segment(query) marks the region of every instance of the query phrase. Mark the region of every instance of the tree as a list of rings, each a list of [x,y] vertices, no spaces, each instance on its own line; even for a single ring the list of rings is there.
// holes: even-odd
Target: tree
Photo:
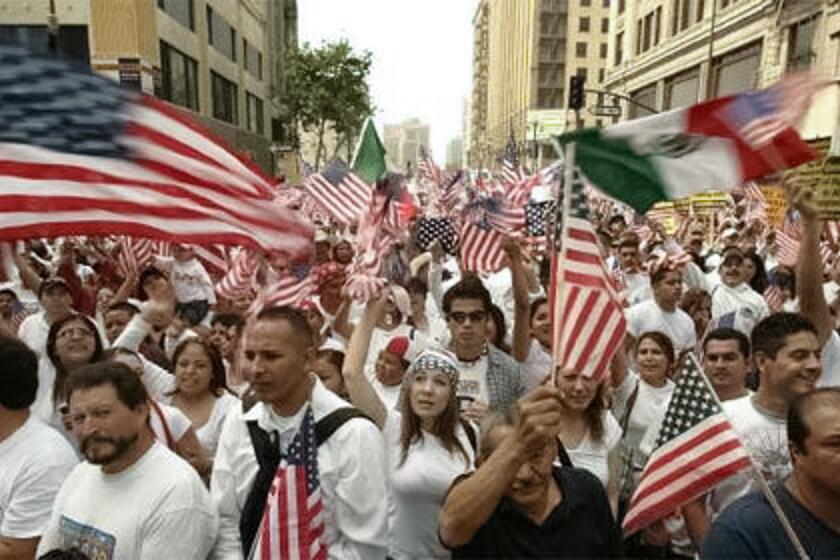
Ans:
[[[305,131],[315,133],[317,140],[315,168],[318,168],[327,155],[324,144],[325,133],[332,127],[338,138],[337,150],[342,147],[346,149],[348,162],[351,156],[354,143],[366,118],[374,113],[367,81],[373,57],[369,51],[355,52],[348,42],[343,39],[337,42],[325,43],[318,47],[313,47],[306,43],[290,53],[287,69],[287,86],[283,99],[279,100],[286,119]]]

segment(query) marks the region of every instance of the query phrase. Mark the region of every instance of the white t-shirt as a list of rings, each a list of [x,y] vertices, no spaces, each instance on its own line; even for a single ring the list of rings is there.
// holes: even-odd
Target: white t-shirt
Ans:
[[[822,349],[821,357],[822,373],[817,382],[817,387],[835,387],[840,386],[840,335],[833,329]]]
[[[101,467],[84,462],[72,471],[58,493],[48,526],[38,548],[39,556],[53,549],[76,547],[91,558],[104,559],[156,559],[171,558],[205,560],[215,542],[218,525],[217,513],[207,490],[195,471],[189,464],[162,445],[156,442],[134,465],[119,473],[109,475],[102,472]]]
[[[721,283],[712,291],[712,306],[711,313],[712,319],[716,320],[730,313],[735,313],[732,327],[749,336],[757,323],[769,314],[769,308],[763,297],[752,289],[748,284],[743,283],[733,288]]]
[[[156,263],[170,274],[170,279],[173,286],[176,300],[180,303],[205,300],[210,304],[214,304],[216,301],[213,283],[201,262],[195,257],[185,261],[179,261],[171,257],[157,256]]]
[[[215,454],[220,434],[225,420],[229,411],[232,406],[239,406],[240,400],[225,391],[220,397],[216,398],[210,415],[206,423],[195,431],[199,441],[209,457],[213,457]]]
[[[191,420],[178,409],[172,406],[162,403],[156,402],[162,416],[158,415],[154,407],[150,408],[150,426],[155,436],[163,445],[168,447],[169,443],[166,432],[167,428],[175,444],[181,439],[191,426]],[[165,430],[163,422],[167,423]]]
[[[661,387],[654,387],[643,380],[636,372],[630,371],[620,386],[615,389],[614,396],[613,412],[616,419],[621,419],[624,415],[631,396],[638,382],[638,393],[628,419],[627,429],[622,442],[626,449],[640,449],[644,455],[648,455],[652,450],[644,447],[648,447],[656,437],[665,414],[672,394],[676,386],[670,379]]]
[[[610,411],[604,411],[602,416],[603,430],[602,439],[594,440],[589,432],[582,440],[577,447],[573,449],[566,446],[566,450],[574,467],[583,468],[596,475],[606,488],[609,478],[608,455],[620,441],[622,433],[618,422]]]
[[[823,284],[823,291],[826,302],[831,305],[838,296],[840,296],[840,287],[837,283],[831,280]]]
[[[427,434],[409,447],[405,462],[401,464],[402,448],[400,444],[401,416],[397,411],[390,410],[383,431],[388,459],[388,473],[391,504],[389,511],[389,557],[397,559],[432,558],[449,558],[450,554],[438,541],[438,515],[446,493],[456,477],[472,470],[475,458],[475,452],[463,427],[458,425],[456,435],[468,457],[468,461],[456,450],[452,453],[448,452],[437,437]]]
[[[523,373],[522,380],[526,393],[539,386],[545,378],[551,374],[552,360],[551,354],[544,349],[540,342],[532,338],[530,342],[529,352],[525,362],[523,364],[522,371]]]
[[[468,397],[474,400],[479,400],[485,403],[489,403],[489,395],[486,376],[487,378],[488,359],[486,353],[474,362],[463,362],[459,360],[459,366],[458,397]]]
[[[650,283],[650,278],[648,274],[641,273],[624,274],[624,281],[626,288],[626,300],[631,306],[648,300],[652,299],[653,295]]]
[[[0,537],[26,539],[41,536],[49,519],[55,497],[63,481],[78,462],[75,452],[65,438],[54,429],[46,425],[31,414],[23,425],[0,443]]]
[[[695,347],[696,341],[696,336],[694,324],[690,316],[679,308],[672,312],[667,312],[660,307],[655,300],[649,300],[634,305],[626,310],[627,330],[632,336],[637,337],[643,333],[651,331],[658,331],[668,336],[671,340],[677,352]]]
[[[376,377],[371,383],[377,394],[383,402],[387,410],[393,410],[398,409],[400,393],[401,395],[402,384],[398,384],[393,386],[387,386],[382,384]]]
[[[37,354],[39,358],[46,357],[46,345],[49,332],[51,326],[46,322],[44,310],[32,315],[26,317],[21,323],[18,329],[18,338]]]
[[[723,402],[723,410],[756,465],[760,469],[771,484],[783,480],[792,470],[788,446],[786,420],[768,415],[758,410],[754,404],[754,395],[748,395],[741,398]],[[714,516],[735,500],[758,488],[754,486],[751,471],[743,471],[728,478],[714,489],[709,499],[710,511]]]

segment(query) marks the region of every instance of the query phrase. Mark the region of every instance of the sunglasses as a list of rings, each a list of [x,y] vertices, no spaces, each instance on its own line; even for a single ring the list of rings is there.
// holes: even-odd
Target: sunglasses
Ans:
[[[475,311],[470,313],[460,312],[454,312],[449,314],[449,318],[458,324],[463,324],[469,317],[470,323],[475,323],[482,322],[486,320],[487,314],[485,311]]]

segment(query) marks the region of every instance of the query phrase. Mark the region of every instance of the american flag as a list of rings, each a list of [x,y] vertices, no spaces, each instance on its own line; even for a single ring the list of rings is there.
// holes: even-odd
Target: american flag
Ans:
[[[518,184],[523,178],[523,174],[519,162],[516,148],[516,144],[512,136],[506,145],[505,154],[502,162],[501,179],[504,184],[508,186]]]
[[[324,523],[324,508],[322,500],[318,465],[314,415],[308,407],[299,430],[292,441],[286,457],[282,459],[272,482],[257,539],[253,558],[260,560],[327,560],[328,550],[323,540],[325,528]]]
[[[436,186],[440,184],[441,180],[441,172],[438,166],[434,162],[427,150],[421,146],[419,152],[419,156],[417,165],[418,169],[418,179],[427,181]]]
[[[222,245],[193,245],[192,248],[196,256],[202,263],[211,277],[220,277],[227,273],[230,265],[230,259],[226,247]]]
[[[815,89],[814,81],[807,76],[787,76],[769,88],[744,93],[735,97],[725,110],[732,127],[751,148],[757,150],[771,144],[778,135],[793,127],[807,110]]]
[[[218,243],[280,249],[297,254],[311,251],[312,230],[290,212],[269,207],[275,183],[251,163],[240,158],[178,110],[155,98],[121,88],[118,84],[69,61],[37,55],[18,45],[0,45],[0,177],[3,187],[0,196],[0,237],[10,239],[72,235],[127,235],[190,243]]]
[[[229,300],[239,300],[253,295],[254,289],[255,276],[259,267],[259,262],[255,254],[251,251],[243,248],[233,257],[233,261],[227,273],[216,285],[215,290],[218,295]]]
[[[775,313],[780,309],[783,303],[781,290],[778,285],[770,283],[763,293],[763,297],[771,312]]]
[[[123,275],[137,274],[153,262],[155,256],[169,256],[171,252],[171,246],[169,242],[160,240],[155,240],[143,238],[134,238],[127,236],[122,236],[120,239],[119,251],[117,255],[117,265]]]
[[[777,256],[780,263],[787,266],[795,267],[799,256],[800,242],[798,237],[794,237],[788,229],[784,228],[776,231],[776,241],[778,248]]]
[[[304,187],[314,200],[340,223],[345,224],[356,223],[362,214],[368,211],[372,194],[372,186],[366,183],[343,163],[337,160],[332,160],[322,171],[312,174],[306,179]]]
[[[263,308],[273,306],[288,306],[295,307],[314,294],[317,290],[317,282],[308,269],[303,268],[299,270],[293,270],[291,274],[279,279],[273,284],[263,289],[246,314],[250,316],[260,312]]]
[[[415,232],[415,239],[419,248],[425,251],[429,249],[435,240],[439,241],[441,247],[447,254],[455,254],[458,247],[458,234],[449,218],[439,217],[424,217],[419,220]]]
[[[730,476],[751,466],[751,461],[705,378],[693,354],[689,354],[685,359],[659,433],[656,446],[642,473],[639,484],[631,499],[629,508],[622,525],[626,536],[631,534],[670,514],[682,505],[703,494]]]
[[[553,327],[553,344],[554,362],[557,366],[574,369],[586,376],[600,379],[606,374],[611,360],[623,339],[626,326],[621,299],[604,264],[594,228],[588,218],[588,205],[579,173],[574,172],[568,216],[564,216],[562,198],[558,200],[555,222],[555,253],[552,257],[552,270],[550,291]]]
[[[503,248],[505,236],[489,226],[486,222],[476,222],[470,219],[465,219],[460,232],[461,244],[461,262],[466,270],[476,272],[494,272],[502,269],[505,264],[505,256]]]

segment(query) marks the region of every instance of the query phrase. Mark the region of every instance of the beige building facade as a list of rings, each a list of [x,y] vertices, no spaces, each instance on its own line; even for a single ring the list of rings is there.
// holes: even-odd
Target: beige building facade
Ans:
[[[93,70],[121,82],[124,86],[153,94],[192,114],[237,149],[246,153],[269,172],[284,172],[278,164],[289,136],[278,118],[277,100],[284,90],[283,72],[285,52],[297,42],[297,0],[55,0],[55,19],[58,24],[59,50],[88,62]],[[50,2],[39,0],[0,0],[0,36],[24,41],[37,49],[42,44],[41,33],[46,33]]]
[[[382,139],[388,158],[394,170],[406,174],[410,169],[412,173],[416,172],[418,160],[422,150],[430,151],[430,127],[417,119],[409,119],[399,124],[384,124]]]
[[[607,62],[609,29],[610,0],[480,0],[473,21],[473,90],[471,99],[470,130],[465,148],[469,165],[473,167],[490,167],[498,160],[512,135],[525,159],[534,153],[534,135],[539,125],[528,114],[566,108],[569,77],[575,74],[585,76],[587,89],[598,89]],[[587,125],[597,125],[599,118],[585,109],[581,115]],[[540,149],[548,151],[547,141]]]
[[[663,111],[687,106],[700,101],[767,86],[779,79],[786,71],[809,70],[829,82],[829,86],[820,92],[801,130],[806,138],[828,137],[835,133],[840,115],[838,111],[840,67],[840,3],[835,0],[628,0],[613,2],[608,65],[604,85],[609,90],[630,97],[635,103],[621,101],[623,120],[650,114],[650,110]]]

